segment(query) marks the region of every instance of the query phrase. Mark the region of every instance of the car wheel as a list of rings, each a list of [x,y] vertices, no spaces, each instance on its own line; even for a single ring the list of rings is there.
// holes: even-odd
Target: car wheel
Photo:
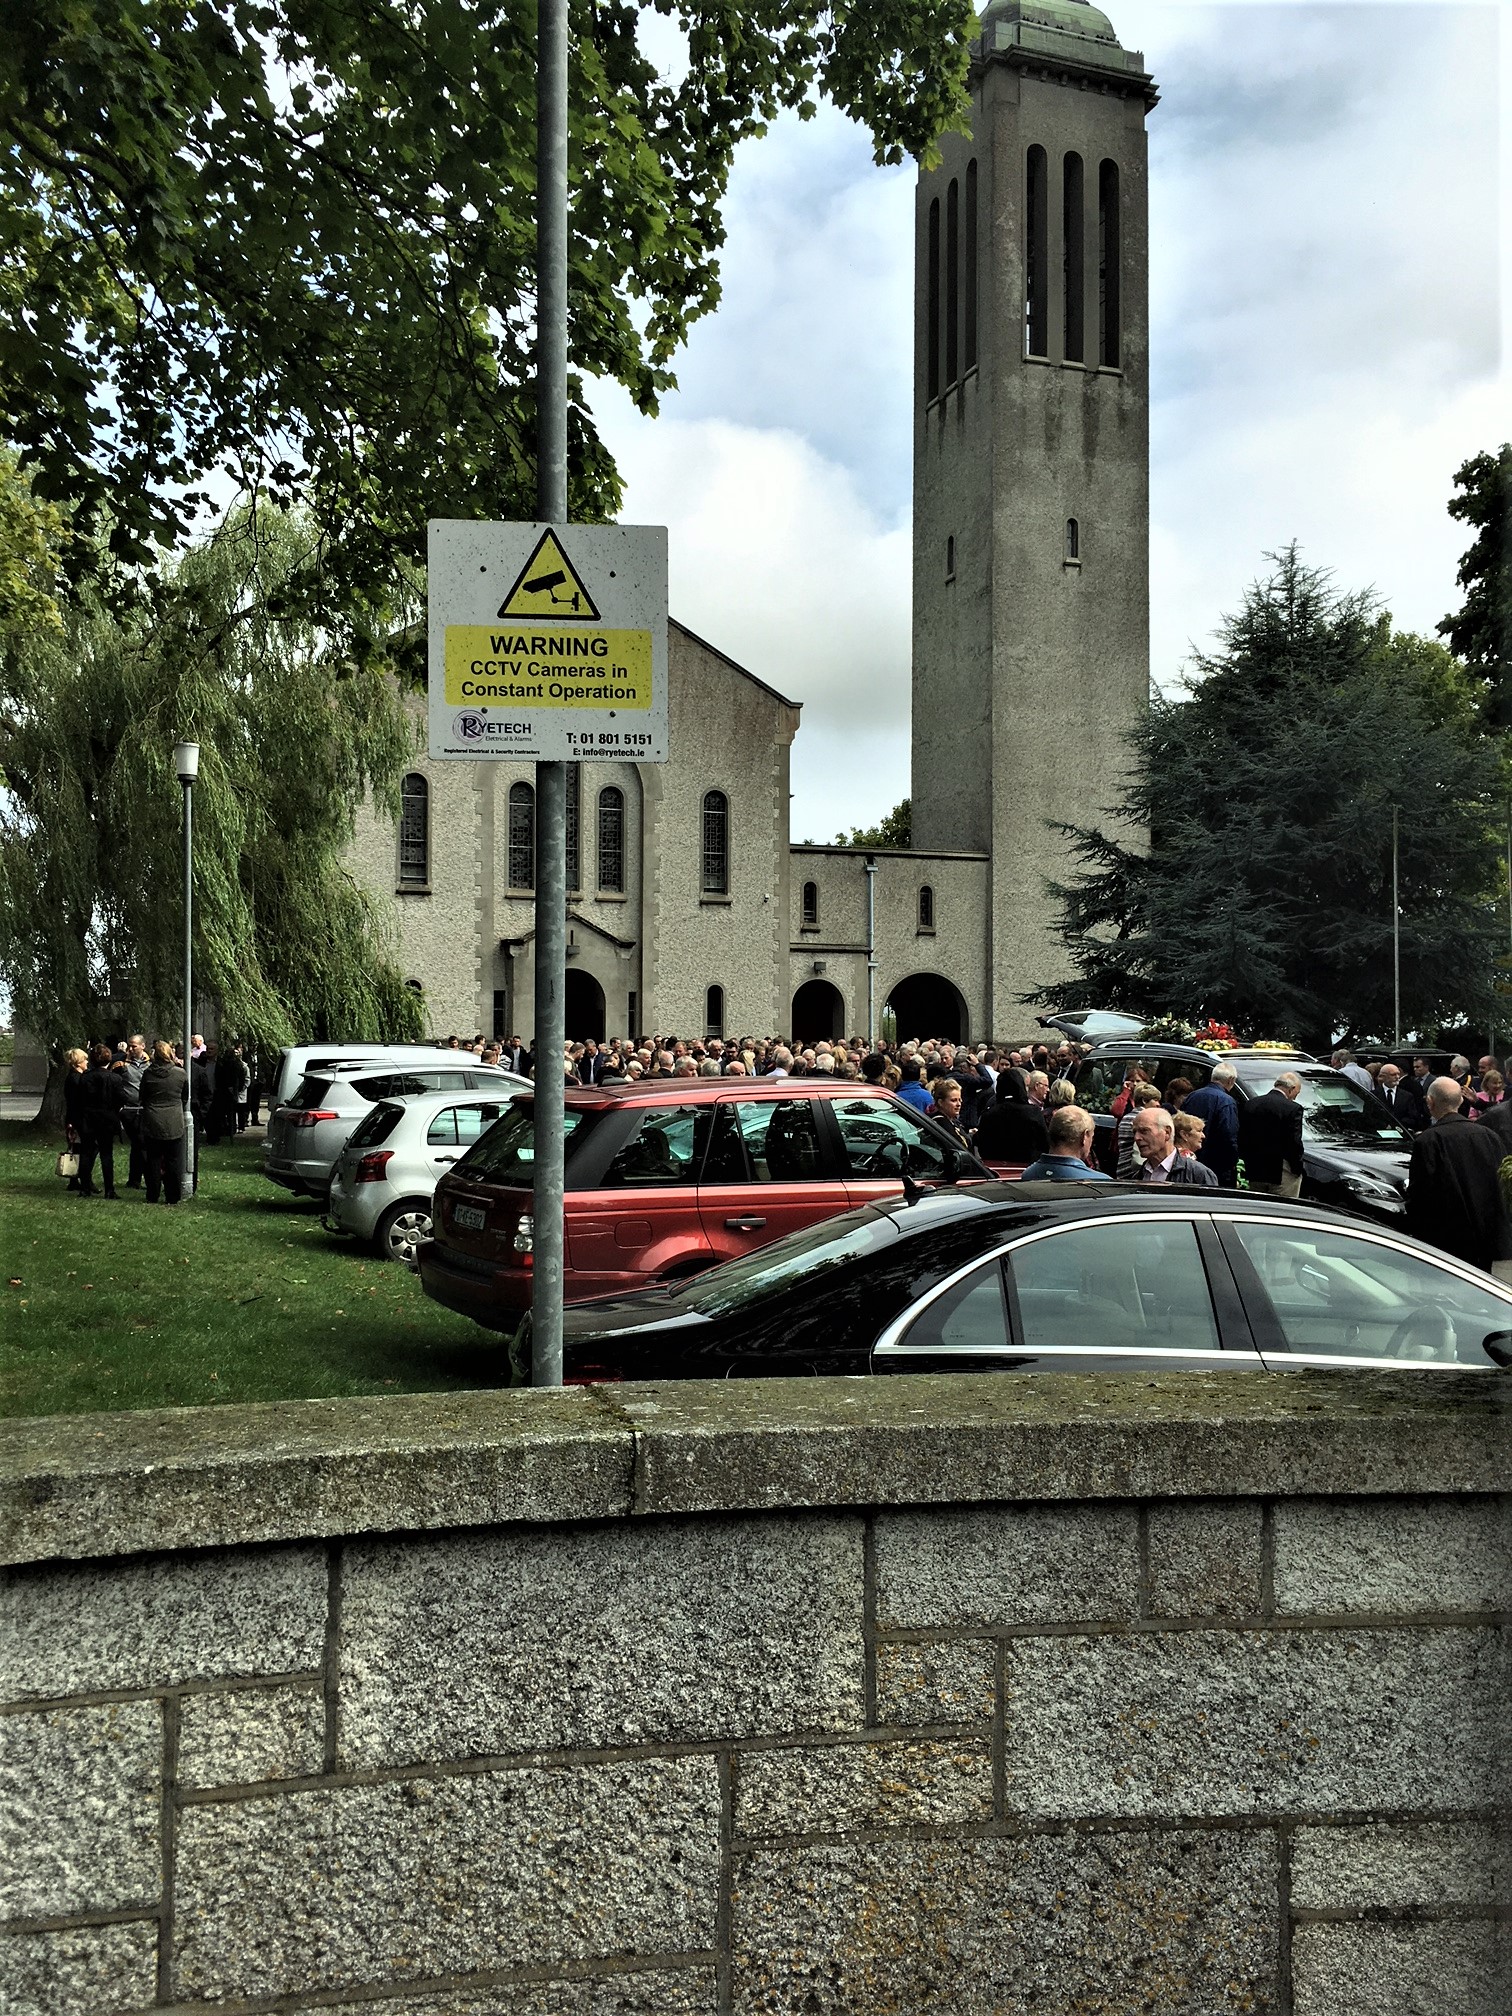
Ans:
[[[432,1236],[431,1206],[418,1200],[406,1200],[390,1208],[379,1222],[374,1238],[374,1244],[380,1256],[402,1262],[412,1261],[417,1246]]]

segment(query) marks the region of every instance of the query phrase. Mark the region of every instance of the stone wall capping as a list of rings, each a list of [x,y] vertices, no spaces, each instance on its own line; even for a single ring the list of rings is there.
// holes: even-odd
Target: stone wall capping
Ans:
[[[315,1401],[23,1420],[0,1424],[0,1560],[7,1564],[336,1536],[702,1512],[1108,1499],[1504,1492],[1512,1470],[1512,1382],[1477,1374],[1379,1376],[1307,1372],[1255,1379],[1224,1376],[838,1379],[696,1382]]]

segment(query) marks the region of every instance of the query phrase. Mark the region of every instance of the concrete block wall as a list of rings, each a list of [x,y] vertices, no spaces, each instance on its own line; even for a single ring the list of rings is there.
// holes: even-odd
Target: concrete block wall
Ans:
[[[1504,2016],[1512,2004],[1506,1914],[1508,1439],[1498,1380],[1465,1377],[1204,1379],[1143,1381],[896,1379],[471,1395],[12,1425],[0,1437],[6,1577],[0,1644],[0,2008],[33,2016],[146,2011],[385,2011],[387,2016],[866,2016],[870,2014]]]

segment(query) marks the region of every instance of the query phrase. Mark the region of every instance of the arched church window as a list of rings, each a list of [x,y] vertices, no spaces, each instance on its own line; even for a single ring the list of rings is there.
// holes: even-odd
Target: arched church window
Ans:
[[[398,882],[400,888],[424,888],[429,886],[429,792],[427,779],[418,772],[404,776],[401,787],[401,813],[398,838]]]
[[[622,894],[625,887],[624,849],[624,792],[617,786],[607,786],[600,791],[598,799],[597,840],[597,872],[599,890]]]
[[[1079,521],[1073,516],[1066,520],[1065,528],[1064,559],[1068,564],[1080,564],[1080,538]]]
[[[931,885],[921,885],[918,897],[918,930],[923,931],[933,931],[935,927],[935,895]]]
[[[1025,343],[1027,355],[1042,357],[1048,355],[1048,199],[1046,154],[1043,147],[1036,145],[1028,148],[1025,192],[1026,256],[1025,287]]]
[[[959,377],[960,247],[959,183],[953,178],[948,185],[946,207],[945,339],[945,357],[944,380],[947,387],[956,383]]]
[[[927,399],[932,401],[938,398],[940,391],[940,207],[938,199],[933,199],[929,208],[927,234],[926,309]]]
[[[535,880],[535,793],[532,784],[518,781],[510,787],[508,802],[508,883],[511,888],[524,890],[533,889]]]
[[[581,765],[569,762],[566,767],[565,843],[567,886],[570,891],[579,891],[582,887],[581,856]]]
[[[1121,262],[1119,172],[1114,161],[1104,159],[1099,168],[1098,246],[1099,264],[1099,363],[1116,369],[1121,363],[1120,323],[1120,266]]]
[[[964,276],[962,309],[963,331],[963,369],[968,372],[976,368],[978,360],[978,164],[974,158],[968,163],[965,180],[963,231],[964,243]]]
[[[1083,300],[1084,278],[1084,182],[1082,157],[1074,152],[1068,152],[1063,161],[1063,234],[1064,356],[1068,361],[1084,362],[1084,323]]]
[[[819,921],[819,898],[817,882],[805,881],[802,888],[801,917],[802,928],[817,928]]]
[[[727,895],[729,890],[729,813],[727,796],[721,791],[710,791],[702,799],[701,891],[707,895]]]
[[[715,984],[708,987],[706,994],[705,1040],[722,1040],[724,1036],[725,1008],[723,987]]]

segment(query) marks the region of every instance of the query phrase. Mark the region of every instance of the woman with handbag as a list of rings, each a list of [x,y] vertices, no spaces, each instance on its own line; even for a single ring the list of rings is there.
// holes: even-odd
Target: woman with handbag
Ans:
[[[88,1055],[82,1048],[71,1048],[65,1052],[65,1073],[63,1089],[66,1147],[58,1162],[58,1174],[68,1176],[67,1189],[76,1192],[81,1191],[79,1150],[82,1144],[84,1077],[88,1067]]]

